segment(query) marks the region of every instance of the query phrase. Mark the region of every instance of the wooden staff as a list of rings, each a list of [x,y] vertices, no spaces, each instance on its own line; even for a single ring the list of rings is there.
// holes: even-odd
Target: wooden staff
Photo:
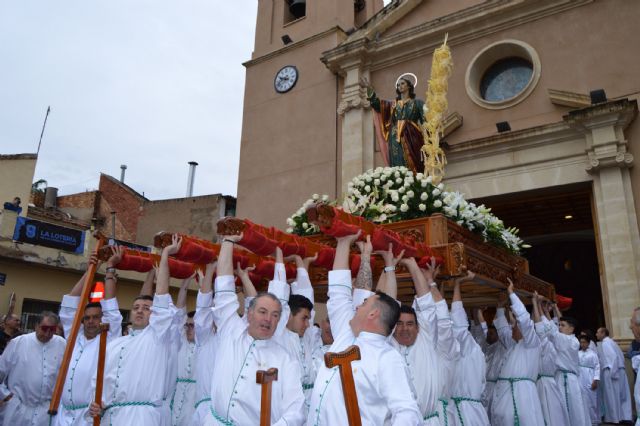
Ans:
[[[79,305],[74,318],[70,332],[70,334],[67,338],[65,350],[51,399],[48,414],[52,416],[57,414],[59,404],[69,366],[74,348],[78,332],[84,315],[85,306],[89,299],[93,281],[97,267],[96,264],[90,263],[87,271]],[[96,248],[98,251],[104,244],[104,238],[98,234],[95,238],[98,238]]]
[[[324,355],[325,364],[327,368],[339,367],[341,380],[349,426],[361,426],[361,418],[359,410],[357,395],[351,365],[352,361],[361,359],[360,351],[358,346],[352,345],[342,352],[336,353],[329,352]]]
[[[105,360],[107,339],[110,327],[108,323],[101,323],[100,326],[101,333],[100,334],[99,350],[96,381],[96,387],[94,401],[100,406],[102,406],[102,396],[104,377]],[[93,418],[93,426],[99,426],[101,421],[100,415]]]
[[[260,422],[260,426],[271,426],[271,404],[272,382],[278,379],[278,369],[274,368],[270,368],[268,371],[260,370],[256,371],[256,382],[261,385],[261,401]]]

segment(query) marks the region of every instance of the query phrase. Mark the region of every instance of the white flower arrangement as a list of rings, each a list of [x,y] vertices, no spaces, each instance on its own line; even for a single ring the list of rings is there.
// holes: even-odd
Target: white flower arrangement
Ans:
[[[486,242],[502,247],[515,254],[519,254],[522,248],[528,247],[517,235],[519,231],[515,228],[506,228],[501,220],[490,213],[490,209],[482,205],[478,206],[464,199],[464,194],[446,191],[443,183],[433,186],[432,178],[421,173],[414,174],[405,167],[378,167],[352,179],[348,184],[343,206],[344,210],[378,224],[395,222],[429,216],[434,213],[441,213],[461,226],[481,235]],[[302,235],[311,235],[319,232],[318,227],[307,222],[306,208],[320,200],[326,202],[329,196],[313,194],[294,215],[287,219],[287,232]]]

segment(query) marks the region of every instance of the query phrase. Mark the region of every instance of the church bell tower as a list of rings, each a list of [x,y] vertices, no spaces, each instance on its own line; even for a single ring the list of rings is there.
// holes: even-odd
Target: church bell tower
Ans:
[[[326,68],[320,59],[323,52],[336,47],[353,31],[383,8],[383,0],[258,0],[255,42],[252,58],[245,63],[246,71],[238,192],[237,214],[263,224],[284,228],[286,219],[313,193],[326,194],[333,198],[337,195],[336,178],[339,174],[337,154],[340,142],[337,109],[338,94],[341,90],[339,77]]]

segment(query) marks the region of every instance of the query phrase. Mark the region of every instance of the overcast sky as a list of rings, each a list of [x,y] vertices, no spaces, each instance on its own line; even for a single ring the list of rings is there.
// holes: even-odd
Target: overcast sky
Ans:
[[[185,196],[189,160],[200,163],[196,173],[195,194],[221,193],[235,195],[236,189],[245,71],[241,63],[249,59],[253,48],[257,0],[120,0],[98,1],[0,0],[0,111],[0,154],[35,152],[47,106],[51,107],[34,179],[44,178],[64,194],[96,188],[100,171],[119,177],[121,164],[128,164],[126,183],[153,200]]]
[[[151,199],[183,197],[186,191],[188,161],[198,161],[194,195],[218,193],[236,195],[245,72],[242,63],[251,57],[258,0],[64,0],[0,0],[0,149],[0,154],[35,153],[47,106],[51,107],[34,179],[45,179],[62,194],[96,189],[100,171],[119,178],[121,164],[128,165],[125,182]]]

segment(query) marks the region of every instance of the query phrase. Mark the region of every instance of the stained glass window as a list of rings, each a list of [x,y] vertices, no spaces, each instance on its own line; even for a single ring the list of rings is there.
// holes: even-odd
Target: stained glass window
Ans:
[[[501,101],[512,98],[520,93],[528,84],[533,74],[533,67],[531,62],[525,59],[517,57],[509,57],[496,62],[487,69],[482,78],[480,85],[480,94],[484,100],[494,102]]]

